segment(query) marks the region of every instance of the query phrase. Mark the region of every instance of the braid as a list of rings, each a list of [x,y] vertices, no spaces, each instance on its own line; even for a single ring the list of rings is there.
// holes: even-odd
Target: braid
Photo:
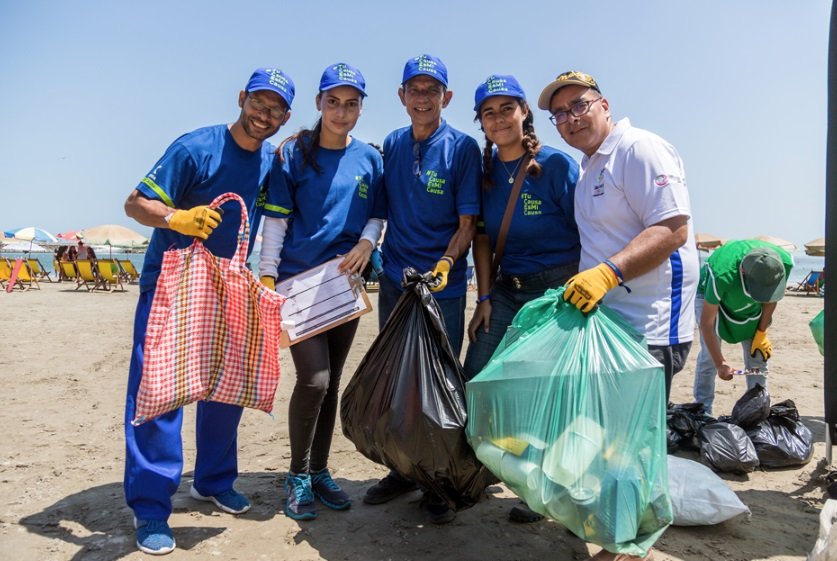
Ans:
[[[483,176],[482,180],[483,188],[487,190],[493,187],[492,175],[493,165],[493,143],[486,135],[485,140],[485,147],[483,151]]]
[[[542,171],[542,167],[537,163],[536,159],[541,147],[540,141],[536,135],[533,122],[534,118],[532,112],[523,100],[520,105],[529,112],[522,123],[523,129],[523,137],[522,144],[526,152],[531,158],[527,167],[527,174],[533,177],[538,177]]]
[[[322,126],[322,119],[320,118],[313,129],[302,129],[297,133],[283,140],[275,152],[280,156],[280,161],[284,162],[284,158],[283,151],[286,144],[295,139],[303,157],[302,170],[306,165],[310,165],[318,174],[322,173],[322,169],[316,160],[316,154],[319,147],[319,139]]]

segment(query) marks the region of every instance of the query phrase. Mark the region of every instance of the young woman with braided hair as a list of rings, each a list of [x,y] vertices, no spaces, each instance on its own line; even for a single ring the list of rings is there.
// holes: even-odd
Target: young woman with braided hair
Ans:
[[[477,306],[468,328],[469,344],[464,365],[465,375],[469,380],[481,371],[496,349],[517,312],[528,302],[543,295],[547,289],[560,287],[578,272],[580,245],[573,209],[575,184],[578,176],[578,165],[570,156],[553,148],[541,145],[535,133],[532,114],[520,84],[513,76],[493,75],[477,87],[475,95],[476,118],[485,134],[486,143],[483,155],[483,183],[481,213],[473,246],[474,263],[478,289]],[[528,158],[525,178],[514,208],[497,274],[492,278],[492,262],[500,228],[518,170]],[[534,522],[543,518],[522,504],[513,508],[508,517],[517,522]]]
[[[260,265],[261,282],[273,289],[277,279],[286,279],[342,255],[340,270],[359,274],[363,271],[381,235],[384,221],[373,217],[374,203],[383,179],[383,160],[377,149],[349,135],[360,117],[366,82],[359,70],[345,63],[329,66],[322,75],[316,103],[321,116],[313,130],[304,130],[282,144],[271,171],[264,211],[265,219]],[[351,506],[351,499],[332,479],[327,464],[335,423],[341,374],[358,326],[356,319],[294,344],[290,349],[297,379],[289,405],[290,468],[285,483],[286,500],[285,515],[297,520],[310,520],[317,516],[315,498],[330,509],[343,510]]]

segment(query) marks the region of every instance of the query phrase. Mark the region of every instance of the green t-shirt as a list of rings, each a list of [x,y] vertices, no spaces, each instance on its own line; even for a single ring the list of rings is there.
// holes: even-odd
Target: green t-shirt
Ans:
[[[745,294],[739,267],[744,256],[754,247],[768,247],[778,252],[784,264],[786,284],[793,265],[792,256],[785,250],[767,242],[756,240],[740,240],[726,243],[711,254],[702,268],[698,290],[698,294],[702,294],[706,302],[720,307],[717,322],[717,331],[722,340],[731,343],[736,343],[753,338],[762,312],[762,305]]]

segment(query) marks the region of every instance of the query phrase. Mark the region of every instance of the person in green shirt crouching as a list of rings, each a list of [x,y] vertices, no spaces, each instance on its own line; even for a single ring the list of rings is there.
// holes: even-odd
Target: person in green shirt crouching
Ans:
[[[699,327],[701,349],[697,358],[694,386],[694,400],[703,404],[707,414],[711,415],[714,398],[715,374],[723,380],[732,380],[734,369],[728,365],[722,352],[721,341],[742,344],[744,367],[746,371],[760,371],[762,375],[748,375],[746,379],[748,390],[758,384],[766,387],[767,363],[772,354],[772,347],[767,335],[777,303],[783,296],[788,277],[793,266],[793,259],[788,252],[770,243],[757,240],[730,241],[711,254],[702,268],[695,306]]]

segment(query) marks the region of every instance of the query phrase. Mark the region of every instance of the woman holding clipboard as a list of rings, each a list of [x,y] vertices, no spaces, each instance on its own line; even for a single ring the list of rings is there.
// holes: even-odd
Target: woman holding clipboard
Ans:
[[[279,149],[270,176],[264,212],[265,219],[260,265],[261,282],[274,289],[277,278],[283,280],[343,255],[339,271],[360,274],[366,266],[383,230],[383,221],[373,217],[372,211],[383,175],[383,158],[375,148],[348,135],[360,117],[365,90],[365,81],[359,69],[344,63],[338,63],[325,68],[315,103],[322,116],[312,130],[304,130],[283,142]],[[291,462],[285,484],[287,516],[297,520],[309,520],[317,517],[315,498],[330,509],[343,510],[351,507],[351,499],[331,478],[327,465],[336,417],[341,372],[357,330],[358,318],[296,343],[290,349],[297,376],[289,407]]]

